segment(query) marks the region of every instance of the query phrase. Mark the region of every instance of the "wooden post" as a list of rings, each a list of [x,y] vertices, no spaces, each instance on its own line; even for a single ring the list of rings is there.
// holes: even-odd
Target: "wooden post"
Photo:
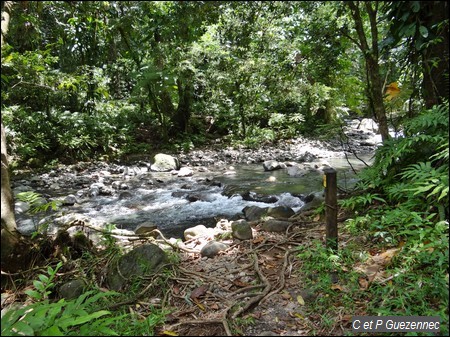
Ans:
[[[335,252],[337,252],[338,246],[338,239],[337,216],[337,177],[336,170],[332,168],[324,169],[325,177],[325,195],[326,217],[326,242],[327,248],[331,248]]]

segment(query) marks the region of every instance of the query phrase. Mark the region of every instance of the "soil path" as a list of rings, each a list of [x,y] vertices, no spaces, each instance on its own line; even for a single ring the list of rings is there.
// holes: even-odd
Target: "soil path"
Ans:
[[[253,336],[299,336],[329,334],[331,331],[321,331],[321,327],[316,324],[304,310],[317,296],[303,286],[299,273],[303,262],[297,258],[298,246],[308,247],[312,239],[325,239],[325,223],[321,221],[312,221],[306,214],[294,220],[285,233],[269,233],[260,230],[258,223],[253,224],[254,236],[252,240],[230,240],[230,249],[213,258],[203,258],[198,254],[183,253],[182,260],[170,285],[169,303],[175,310],[167,319],[165,325],[159,330],[159,334],[166,335],[172,334],[188,336],[236,336],[240,335]],[[349,322],[341,321],[336,324],[334,334],[342,335],[345,329],[350,330]]]

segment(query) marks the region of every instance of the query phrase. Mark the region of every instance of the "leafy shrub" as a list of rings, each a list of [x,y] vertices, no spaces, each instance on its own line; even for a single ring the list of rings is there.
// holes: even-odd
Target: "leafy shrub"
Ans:
[[[384,305],[374,300],[370,309],[373,314],[384,315],[425,315],[442,317],[441,332],[448,335],[448,311],[449,281],[448,277],[449,245],[449,205],[449,187],[448,172],[449,168],[448,131],[448,103],[425,111],[405,124],[404,131],[407,136],[387,141],[376,152],[376,160],[373,166],[365,169],[360,174],[361,182],[357,185],[364,193],[341,202],[341,206],[358,211],[365,207],[364,215],[357,214],[354,218],[347,220],[347,227],[354,233],[364,231],[366,237],[375,239],[378,243],[403,247],[390,268],[389,273],[396,276],[386,285],[374,286],[373,293]]]

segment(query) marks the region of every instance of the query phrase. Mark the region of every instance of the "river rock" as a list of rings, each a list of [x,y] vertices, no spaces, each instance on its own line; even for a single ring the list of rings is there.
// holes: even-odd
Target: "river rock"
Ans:
[[[293,209],[289,207],[285,206],[279,206],[275,207],[272,207],[267,210],[267,215],[272,217],[275,218],[288,218],[294,215],[295,213]]]
[[[263,167],[265,171],[271,171],[286,168],[286,165],[275,160],[269,160],[263,162]]]
[[[253,221],[258,220],[267,213],[268,208],[262,208],[258,206],[246,206],[242,211],[244,214],[245,218],[249,221]]]
[[[323,190],[319,192],[316,192],[308,194],[305,198],[304,200],[305,204],[301,207],[297,213],[301,212],[320,206],[325,199]]]
[[[242,219],[237,221],[233,221],[231,226],[232,232],[232,236],[238,239],[244,240],[248,240],[253,238],[252,228],[251,228],[250,224],[246,221]]]
[[[177,176],[180,177],[187,177],[192,176],[194,172],[193,171],[191,168],[187,167],[182,167],[178,172]]]
[[[82,295],[86,286],[86,282],[84,280],[80,279],[74,279],[63,284],[59,289],[59,293],[61,297],[67,300],[75,299]]]
[[[73,194],[69,194],[71,195],[66,196],[63,201],[62,204],[64,206],[73,206],[76,202],[77,204],[77,199]]]
[[[275,196],[270,195],[266,195],[255,193],[250,191],[246,191],[241,194],[243,200],[250,201],[260,202],[267,203],[274,203],[278,201],[278,198]]]
[[[263,223],[261,227],[264,231],[271,232],[282,232],[286,231],[286,230],[291,223],[292,222],[273,219],[268,219]]]
[[[184,231],[184,236],[185,240],[190,240],[194,238],[203,237],[213,238],[215,234],[215,232],[213,228],[208,228],[203,225],[199,225],[189,228]]]
[[[211,258],[217,255],[220,251],[225,251],[228,247],[229,246],[225,244],[217,241],[209,241],[201,250],[200,252],[201,256]]]
[[[155,155],[153,159],[153,163],[150,167],[151,171],[162,172],[168,172],[174,170],[179,170],[180,168],[180,164],[178,159],[170,155],[160,153]]]
[[[152,274],[159,270],[164,265],[167,260],[166,254],[159,246],[152,244],[145,244],[135,248],[128,253],[120,257],[115,263],[111,263],[108,267],[106,281],[110,289],[115,291],[124,290],[125,287],[131,285],[133,277],[147,276]]]
[[[150,222],[146,222],[139,225],[135,228],[134,232],[139,235],[146,234],[151,232],[157,229],[157,225],[154,224]],[[159,233],[153,232],[154,235],[151,236],[157,237]]]

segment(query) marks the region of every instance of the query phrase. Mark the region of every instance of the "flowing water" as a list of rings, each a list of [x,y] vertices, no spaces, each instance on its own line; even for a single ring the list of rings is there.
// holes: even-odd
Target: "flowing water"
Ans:
[[[240,213],[244,207],[253,205],[262,207],[287,206],[296,211],[304,204],[298,195],[305,195],[322,190],[323,175],[316,173],[307,174],[301,177],[295,177],[289,176],[286,169],[277,170],[268,172],[263,169],[262,164],[255,164],[245,165],[234,165],[233,170],[219,174],[214,174],[213,180],[215,184],[200,181],[198,176],[183,178],[174,177],[169,173],[151,173],[152,177],[158,176],[165,184],[150,186],[144,184],[126,191],[130,193],[127,198],[121,199],[117,197],[97,196],[79,205],[78,212],[85,214],[91,218],[104,223],[113,223],[119,228],[134,230],[137,225],[148,222],[155,224],[165,235],[177,237],[181,237],[184,229],[200,224],[210,227],[215,225],[220,218],[230,219]],[[348,189],[355,184],[356,179],[349,164],[345,158],[333,158],[326,161],[337,170],[338,185]],[[263,195],[273,195],[279,200],[274,203],[267,203],[259,201],[245,201],[239,193],[228,196],[223,195],[225,186],[232,187],[237,191],[249,191]],[[360,169],[364,166],[362,162],[353,158],[350,161],[355,169]]]

